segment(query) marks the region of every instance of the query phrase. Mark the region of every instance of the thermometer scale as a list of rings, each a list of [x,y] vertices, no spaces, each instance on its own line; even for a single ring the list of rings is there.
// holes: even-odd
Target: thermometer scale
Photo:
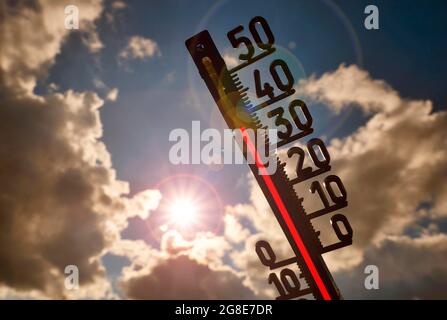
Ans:
[[[260,84],[261,73],[254,69],[254,75],[257,97],[268,96],[268,100],[254,106],[247,95],[249,88],[243,86],[238,74],[241,70],[266,58],[275,52],[274,37],[266,20],[258,15],[249,22],[249,29],[255,44],[247,37],[239,35],[244,31],[243,26],[239,26],[228,32],[227,36],[234,48],[245,46],[246,52],[238,57],[244,62],[229,71],[207,29],[186,40],[186,46],[192,57],[198,70],[229,128],[233,130],[239,130],[243,138],[241,149],[245,158],[250,157],[255,160],[248,164],[295,254],[294,257],[281,261],[276,261],[276,256],[270,244],[266,240],[257,241],[255,249],[261,263],[273,270],[296,264],[299,268],[299,272],[286,268],[281,270],[279,277],[275,272],[269,273],[268,282],[277,288],[279,295],[277,299],[292,299],[301,298],[311,295],[314,299],[337,300],[342,298],[340,293],[322,257],[324,253],[352,244],[353,231],[346,217],[339,213],[332,215],[330,221],[337,237],[341,241],[324,247],[319,239],[320,233],[314,230],[311,220],[322,215],[328,215],[347,206],[347,196],[346,191],[339,177],[331,174],[325,178],[323,186],[317,181],[312,182],[311,192],[319,194],[324,207],[312,213],[307,214],[302,204],[303,199],[296,194],[294,185],[328,172],[330,168],[330,158],[323,141],[319,139],[312,139],[307,142],[307,149],[317,169],[305,168],[297,169],[297,179],[289,179],[285,171],[285,164],[275,155],[277,167],[275,172],[269,173],[258,152],[255,141],[246,131],[251,130],[256,131],[274,128],[263,124],[255,112],[279,102],[295,93],[293,77],[285,61],[276,58],[270,65],[270,72],[277,88],[282,94],[275,95],[276,90],[269,84]],[[268,118],[274,118],[278,131],[278,147],[285,145],[309,135],[313,132],[311,115],[307,106],[303,101],[296,99],[290,102],[287,110],[293,121],[287,120],[283,115],[286,110],[280,107],[268,112]],[[297,155],[303,159],[305,155],[304,150],[294,145],[286,151],[289,156]],[[286,82],[279,75],[279,69],[285,74]],[[260,35],[258,29],[263,29],[265,41]],[[323,156],[322,160],[317,153],[317,148]],[[255,45],[261,53],[255,54]],[[267,146],[271,151],[272,147],[267,140]],[[336,184],[339,194],[333,190]],[[287,130],[279,130],[279,125]],[[297,128],[299,133],[292,134]],[[300,119],[298,112],[302,115]]]

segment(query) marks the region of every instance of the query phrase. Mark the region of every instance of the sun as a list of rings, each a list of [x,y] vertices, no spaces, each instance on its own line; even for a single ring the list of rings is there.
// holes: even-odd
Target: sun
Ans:
[[[195,221],[198,217],[197,216],[198,208],[191,199],[185,199],[178,199],[174,201],[170,207],[170,219],[172,223],[180,227],[184,227],[191,226]]]
[[[215,188],[209,182],[198,176],[190,174],[178,174],[165,178],[154,187],[159,190],[163,196],[157,209],[144,221],[152,238],[158,242],[162,241],[165,234],[172,232],[177,232],[182,235],[185,239],[191,240],[200,233],[205,232],[219,232],[223,221],[222,217],[224,210],[221,199]]]

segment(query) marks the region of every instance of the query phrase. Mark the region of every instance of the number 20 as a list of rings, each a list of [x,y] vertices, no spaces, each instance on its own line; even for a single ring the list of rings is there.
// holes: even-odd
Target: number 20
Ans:
[[[312,160],[314,165],[319,169],[313,170],[311,166],[307,167],[304,167],[305,152],[302,148],[298,147],[294,147],[290,148],[287,152],[288,157],[291,158],[295,155],[297,155],[298,159],[296,167],[296,172],[297,178],[292,181],[293,185],[294,184],[301,182],[325,172],[329,171],[331,169],[330,162],[330,156],[326,147],[324,143],[321,139],[315,138],[307,141],[307,147],[308,153]],[[320,150],[320,152],[324,159],[320,160],[317,154],[316,147]]]

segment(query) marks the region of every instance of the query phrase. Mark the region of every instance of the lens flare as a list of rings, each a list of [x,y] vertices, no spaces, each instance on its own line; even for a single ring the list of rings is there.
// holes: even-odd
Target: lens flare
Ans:
[[[223,216],[224,208],[219,195],[213,186],[206,180],[198,176],[191,174],[177,174],[165,178],[154,186],[154,189],[161,190],[162,198],[157,209],[151,213],[144,223],[148,231],[148,242],[153,240],[160,242],[164,234],[171,231],[178,232],[184,239],[189,240],[193,239],[198,233],[207,232],[220,233],[223,220]]]

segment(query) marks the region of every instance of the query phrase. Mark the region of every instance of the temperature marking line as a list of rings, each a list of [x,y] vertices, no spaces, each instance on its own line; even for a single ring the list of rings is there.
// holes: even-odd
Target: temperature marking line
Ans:
[[[321,209],[307,215],[309,219],[313,219],[328,213],[338,210],[347,206],[347,201],[341,202],[343,203],[333,205],[329,207]]]
[[[325,300],[330,300],[332,299],[317,270],[307,249],[292,220],[290,215],[281,198],[276,187],[270,177],[260,158],[260,156],[249,136],[245,128],[241,128],[242,135],[247,144],[249,150],[255,160],[256,165],[260,171],[263,179],[271,194],[288,228],[291,233],[296,244],[302,256],[317,285],[317,286]]]
[[[310,288],[309,288],[301,290],[298,294],[289,294],[282,296],[276,298],[276,300],[287,300],[292,299],[297,297],[301,297],[308,294],[312,294],[312,289]]]
[[[278,96],[277,96],[258,105],[248,110],[251,112],[254,112],[266,107],[287,97],[294,94],[295,93],[295,89],[293,89],[291,90],[283,93]]]
[[[313,174],[303,177],[298,177],[291,180],[290,181],[291,184],[297,184],[306,180],[312,178],[321,174],[327,172],[331,170],[331,166],[329,165],[325,168],[321,168],[316,170],[311,173]]]
[[[238,71],[259,60],[273,53],[276,49],[273,47],[269,49],[256,56],[250,60],[247,61],[229,70],[230,75],[231,74]]]
[[[281,140],[277,145],[279,147],[281,147],[295,141],[312,133],[313,133],[313,128],[306,130],[292,136],[285,140]]]

